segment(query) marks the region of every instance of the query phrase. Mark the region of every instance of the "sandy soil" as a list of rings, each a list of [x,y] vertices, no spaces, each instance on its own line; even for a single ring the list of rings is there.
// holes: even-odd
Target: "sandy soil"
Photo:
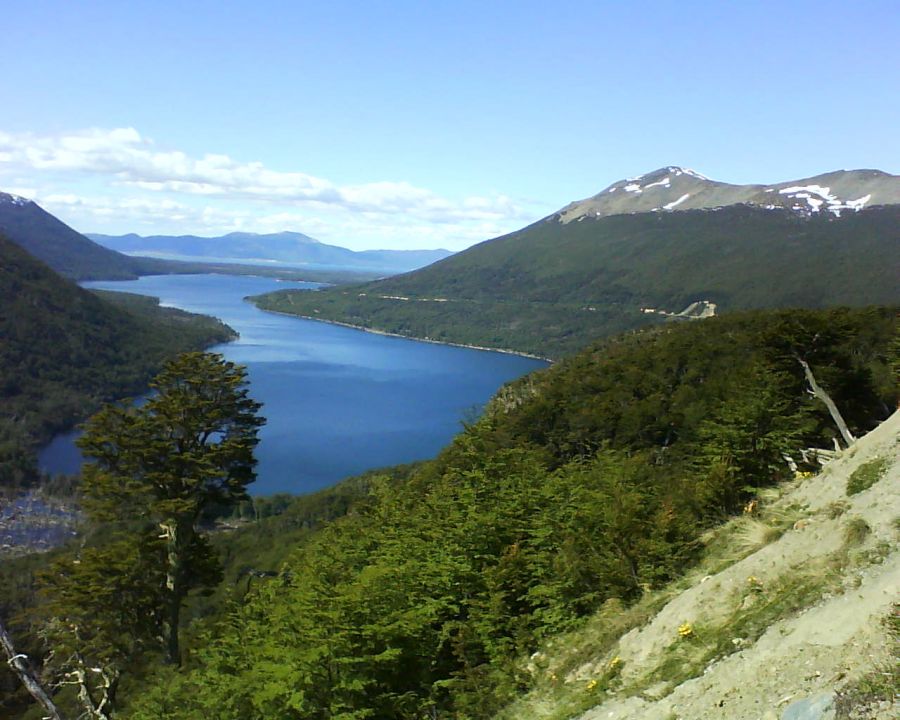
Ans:
[[[898,544],[900,501],[900,411],[829,464],[815,477],[794,483],[778,503],[799,505],[804,516],[784,536],[717,574],[708,576],[670,601],[650,623],[623,636],[616,651],[623,661],[622,688],[644,688],[632,697],[613,697],[581,716],[581,720],[659,720],[721,718],[732,720],[776,720],[795,701],[821,692],[838,692],[878,663],[889,661],[883,620],[900,601],[900,550]],[[753,643],[734,638],[740,650],[708,665],[702,675],[673,688],[645,682],[666,651],[678,639],[678,628],[684,623],[714,625],[748,602],[747,582],[754,577],[762,589],[787,577],[819,567],[826,569],[846,550],[844,539],[848,523],[861,517],[872,530],[851,554],[837,585],[811,605],[778,620]],[[847,497],[846,481],[854,470],[874,458],[888,458],[889,466],[882,479],[867,491]],[[853,715],[887,720],[900,717],[900,706],[896,705]],[[833,518],[835,502],[848,503],[844,513]],[[587,666],[578,674],[589,677],[596,667]]]

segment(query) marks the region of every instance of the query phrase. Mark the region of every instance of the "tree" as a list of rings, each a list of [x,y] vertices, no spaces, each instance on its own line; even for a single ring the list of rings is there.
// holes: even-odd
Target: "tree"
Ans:
[[[802,445],[800,439],[809,420],[809,412],[798,397],[792,397],[793,381],[787,374],[776,372],[761,362],[746,369],[731,385],[728,396],[699,424],[693,463],[697,473],[696,497],[705,510],[725,516],[737,510],[755,488],[770,485],[782,478],[789,468],[783,459]]]
[[[245,369],[215,354],[192,352],[169,361],[151,384],[153,396],[141,406],[107,406],[87,423],[78,445],[90,461],[83,469],[84,507],[92,519],[163,541],[164,585],[159,592],[168,660],[177,665],[180,661],[179,632],[180,611],[190,589],[217,583],[220,571],[206,539],[198,533],[198,522],[205,511],[214,506],[231,506],[247,498],[246,486],[255,480],[255,449],[258,429],[266,421],[256,414],[261,405],[248,396]]]

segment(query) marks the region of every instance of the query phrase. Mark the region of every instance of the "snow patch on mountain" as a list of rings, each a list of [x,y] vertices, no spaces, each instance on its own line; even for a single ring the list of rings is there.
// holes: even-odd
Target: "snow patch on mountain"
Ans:
[[[21,206],[27,205],[31,201],[27,198],[17,195],[9,193],[0,193],[0,203],[3,203]]]
[[[697,179],[709,181],[709,178],[689,168],[683,168],[675,166],[671,166],[666,168],[676,176],[679,176],[683,174],[688,175]]]
[[[836,197],[830,194],[830,187],[824,187],[817,185],[810,185],[806,186],[793,186],[780,189],[778,194],[787,195],[794,195],[805,192],[816,194],[827,200],[836,202],[838,201]],[[809,195],[805,195],[805,197],[809,197]]]
[[[664,210],[671,210],[686,200],[690,197],[690,193],[686,193],[676,200],[665,205],[663,207]]]
[[[863,197],[859,198],[856,200],[850,200],[846,202],[847,206],[855,211],[860,211],[871,198],[871,194],[868,194]]]
[[[840,217],[840,210],[849,210],[858,211],[862,209],[871,198],[871,193],[855,200],[844,201],[831,193],[831,188],[814,184],[803,186],[792,186],[780,189],[778,193],[789,198],[794,199],[805,200],[810,212],[818,213],[824,204],[826,210],[830,211]],[[794,204],[791,209],[800,210],[804,209],[802,204]]]
[[[659,186],[664,187],[670,187],[671,181],[670,177],[667,176],[662,180],[648,184],[642,188],[646,190],[650,188]]]

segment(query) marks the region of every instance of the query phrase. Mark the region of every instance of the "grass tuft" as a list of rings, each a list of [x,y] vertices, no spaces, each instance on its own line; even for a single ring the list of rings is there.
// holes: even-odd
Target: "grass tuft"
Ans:
[[[847,704],[858,713],[876,704],[884,702],[897,702],[900,698],[900,603],[894,605],[891,612],[885,619],[883,623],[888,639],[888,651],[886,659],[875,664],[873,669],[843,691],[843,695]],[[857,717],[864,716],[857,713]]]
[[[844,542],[847,547],[854,547],[862,544],[871,532],[871,526],[862,518],[857,516],[849,519],[845,527],[844,536]]]
[[[854,471],[848,479],[846,491],[847,495],[853,495],[865,491],[871,487],[882,478],[888,468],[889,462],[887,458],[876,458],[863,464]]]
[[[669,645],[657,667],[641,684],[652,684],[664,681],[670,689],[688,680],[700,676],[712,662],[731,654],[754,642],[775,623],[808,606],[839,585],[839,567],[826,564],[814,570],[798,568],[764,586],[757,578],[751,576],[737,604],[731,613],[712,622],[692,625],[690,636]],[[627,690],[636,694],[641,689],[636,686]]]
[[[761,520],[750,517],[744,517],[739,521],[733,537],[733,541],[736,552],[739,557],[743,557],[765,546],[778,539],[784,532],[784,528],[769,524]]]

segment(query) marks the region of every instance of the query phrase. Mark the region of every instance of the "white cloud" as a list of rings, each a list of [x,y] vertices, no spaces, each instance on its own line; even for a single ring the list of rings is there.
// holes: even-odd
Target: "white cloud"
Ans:
[[[157,234],[193,234],[213,236],[235,231],[270,233],[288,229],[302,232],[325,242],[355,249],[398,248],[446,248],[456,250],[515,229],[498,221],[487,219],[462,223],[435,222],[411,215],[382,216],[376,213],[331,213],[326,215],[305,209],[289,208],[283,209],[266,205],[261,208],[230,203],[219,205],[193,202],[198,198],[176,199],[160,195],[108,197],[104,196],[84,196],[67,192],[20,193],[34,199],[47,210],[77,229],[86,232]]]
[[[140,219],[134,213],[160,211],[172,213],[165,221],[194,217],[193,222],[205,222],[211,215],[219,218],[211,224],[219,228],[239,223],[266,225],[278,218],[314,221],[313,214],[326,212],[341,233],[365,223],[361,229],[369,235],[390,237],[391,231],[409,234],[415,226],[424,238],[445,238],[458,247],[461,241],[470,243],[490,236],[472,237],[475,232],[512,230],[538,215],[506,196],[447,198],[406,182],[384,181],[342,186],[305,173],[271,170],[259,162],[240,162],[226,155],[209,153],[197,158],[180,151],[162,150],[133,128],[93,129],[58,135],[15,134],[0,132],[0,167],[20,174],[28,170],[41,177],[68,180],[68,187],[100,182],[104,184],[92,199],[83,194],[49,193],[43,199],[50,205],[77,208],[94,217],[107,218],[118,209],[124,218]],[[143,199],[112,200],[111,194],[129,190],[146,193]],[[199,211],[194,203],[201,199],[229,203],[219,213],[211,206]],[[153,196],[180,198],[174,205],[153,205]],[[278,207],[306,209],[307,214],[272,211]],[[236,202],[245,209],[232,209]],[[434,225],[446,226],[438,232]]]

